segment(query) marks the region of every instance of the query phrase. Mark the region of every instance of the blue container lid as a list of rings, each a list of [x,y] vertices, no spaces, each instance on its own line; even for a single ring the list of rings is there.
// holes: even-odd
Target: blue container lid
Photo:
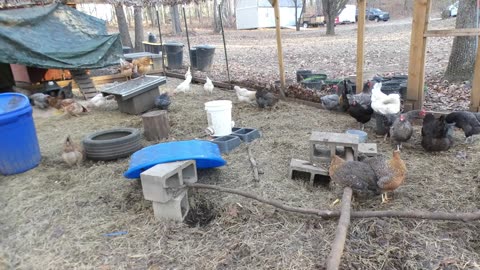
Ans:
[[[140,174],[144,171],[158,164],[186,160],[195,160],[198,169],[203,169],[219,167],[225,165],[226,161],[221,157],[219,147],[212,142],[200,140],[191,140],[187,141],[179,141],[162,143],[146,147],[132,154],[130,161],[130,165],[128,169],[124,174],[125,177],[132,179],[140,178]]]
[[[17,115],[23,109],[30,107],[30,103],[28,97],[22,94],[18,93],[2,93],[4,94],[0,94],[0,118],[5,118],[10,116],[11,115]]]

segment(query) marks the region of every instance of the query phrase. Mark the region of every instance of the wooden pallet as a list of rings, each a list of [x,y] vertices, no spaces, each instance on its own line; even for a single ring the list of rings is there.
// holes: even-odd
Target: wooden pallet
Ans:
[[[72,78],[76,83],[81,92],[86,100],[87,100],[93,97],[98,94],[97,90],[96,90],[94,82],[86,72],[85,70],[77,70],[73,71],[73,69],[71,72]]]

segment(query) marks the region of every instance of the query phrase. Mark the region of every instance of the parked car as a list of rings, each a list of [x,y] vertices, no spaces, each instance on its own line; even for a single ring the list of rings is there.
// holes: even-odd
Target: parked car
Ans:
[[[377,8],[367,8],[366,11],[366,19],[377,22],[381,20],[383,21],[387,21],[391,18],[390,17],[389,13]],[[357,8],[356,15],[356,21],[358,21],[358,10]]]

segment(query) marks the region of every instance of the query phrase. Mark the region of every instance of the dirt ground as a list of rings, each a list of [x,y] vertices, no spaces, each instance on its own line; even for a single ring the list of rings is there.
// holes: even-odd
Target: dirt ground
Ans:
[[[0,269],[323,269],[337,225],[337,220],[325,220],[282,212],[258,202],[233,195],[201,190],[189,190],[190,212],[188,224],[157,221],[154,217],[151,203],[144,200],[139,181],[126,181],[122,173],[128,168],[129,158],[108,162],[85,161],[80,167],[69,168],[62,161],[61,155],[64,138],[69,135],[78,142],[91,132],[117,127],[142,128],[141,117],[122,114],[116,110],[93,111],[78,118],[49,113],[34,114],[42,156],[41,165],[23,174],[0,177]],[[308,159],[308,139],[313,128],[337,133],[359,126],[347,115],[329,112],[293,103],[280,102],[277,109],[262,111],[255,107],[237,103],[232,93],[215,89],[212,96],[201,93],[201,86],[194,85],[195,94],[174,96],[170,112],[171,140],[184,140],[203,136],[207,121],[203,103],[217,98],[234,100],[233,117],[238,126],[258,128],[263,136],[252,144],[252,150],[262,172],[259,183],[254,183],[245,143],[224,157],[229,164],[217,169],[199,171],[199,182],[243,190],[293,206],[323,209],[340,209],[329,205],[343,193],[339,186],[312,186],[300,179],[288,179],[288,166],[291,158]],[[471,223],[380,218],[353,220],[348,233],[341,269],[480,269],[480,225],[478,221]],[[462,212],[479,210],[480,178],[478,164],[480,146],[478,142],[471,145],[463,144],[464,136],[458,130],[455,135],[455,145],[450,151],[434,154],[424,152],[419,143],[418,126],[413,139],[401,153],[409,171],[406,183],[395,192],[394,201],[382,205],[379,197],[354,201],[354,210],[412,210]],[[374,136],[371,122],[368,127],[369,141],[377,143],[381,153],[390,155],[393,146]],[[173,89],[181,81],[169,78],[163,89]],[[127,231],[125,235],[109,237],[105,233]],[[156,142],[143,142],[145,146]]]
[[[357,24],[350,25],[337,25],[335,37],[325,36],[325,27],[304,29],[300,32],[290,29],[282,29],[282,42],[286,77],[288,84],[295,83],[297,69],[309,69],[327,74],[329,78],[343,78],[356,73],[356,62]],[[258,30],[226,30],[225,36],[226,40],[231,80],[235,82],[247,85],[267,85],[279,79],[278,69],[277,48],[274,29],[262,29]],[[367,22],[365,34],[365,78],[370,79],[375,75],[408,74],[408,68],[411,32],[411,17],[402,19],[393,19],[387,22]],[[429,38],[427,45],[425,74],[427,87],[425,107],[429,110],[441,111],[464,110],[469,108],[471,84],[460,82],[445,82],[442,78],[447,66],[453,40],[452,36],[443,38]],[[190,45],[208,44],[216,46],[213,68],[208,73],[196,71],[194,75],[202,78],[207,75],[215,81],[228,81],[222,38],[221,34],[213,34],[211,30],[203,29],[189,29]],[[455,19],[440,20],[433,15],[428,29],[447,29],[455,27]],[[185,44],[183,62],[185,66],[190,64],[188,53],[186,36],[184,32],[178,36],[165,35],[163,40],[180,42]],[[158,35],[158,29],[151,28],[146,30]],[[184,73],[184,69],[177,71]]]

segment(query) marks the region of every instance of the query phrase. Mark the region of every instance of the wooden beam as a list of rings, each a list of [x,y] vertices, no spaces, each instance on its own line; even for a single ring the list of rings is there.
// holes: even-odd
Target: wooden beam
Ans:
[[[364,64],[364,46],[365,24],[366,2],[366,0],[358,0],[358,9],[359,7],[357,30],[357,55],[356,78],[356,92],[359,93],[363,90]]]
[[[415,0],[414,5],[414,12],[412,26],[408,74],[407,95],[407,100],[412,103],[413,107],[412,109],[419,109],[423,106],[424,92],[423,90],[424,80],[425,56],[426,52],[426,38],[424,35],[428,26],[429,15],[431,0]]]
[[[478,48],[477,46],[477,51],[475,64],[474,71],[474,76],[472,86],[471,95],[471,99],[470,110],[476,112],[480,111],[480,59],[480,45]]]
[[[271,1],[271,2],[274,8],[275,19],[276,29],[276,38],[277,44],[278,58],[280,74],[280,78],[281,86],[280,91],[282,98],[285,98],[285,92],[284,94],[285,84],[285,74],[283,58],[283,52],[281,40],[280,18],[279,2],[280,1],[276,0]]]
[[[480,29],[474,28],[466,28],[462,29],[449,29],[433,30],[429,30],[425,32],[424,37],[437,37],[458,36],[479,36],[480,34]]]

